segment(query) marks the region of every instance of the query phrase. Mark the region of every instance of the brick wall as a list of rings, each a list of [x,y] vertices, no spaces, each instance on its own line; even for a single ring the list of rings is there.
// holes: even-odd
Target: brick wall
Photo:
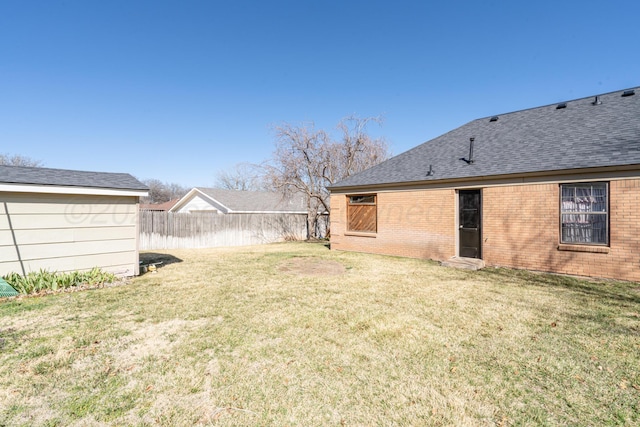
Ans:
[[[610,180],[610,243],[608,247],[573,245],[559,245],[559,184],[555,183],[487,187],[482,189],[483,217],[483,258],[487,265],[511,267],[578,275],[640,281],[640,179]],[[378,231],[372,238],[346,232],[346,195],[334,194],[331,198],[331,243],[333,249],[355,251],[444,260],[456,255],[456,192],[452,189],[378,193]]]
[[[482,190],[483,227],[482,231],[483,245],[483,258],[486,264],[547,271],[552,271],[551,265],[555,260],[557,255],[565,256],[557,251],[559,235],[559,184],[519,185],[499,187],[489,187]]]
[[[418,258],[447,259],[455,254],[455,190],[426,190],[377,193],[377,233],[370,235],[363,233],[351,233],[346,230],[346,209],[347,197],[342,194],[332,194],[331,199],[331,245],[333,249],[394,255]]]
[[[640,179],[610,181],[610,243],[608,248],[595,246],[573,245],[559,245],[560,222],[559,187],[558,183],[483,188],[483,258],[487,264],[586,276],[612,278],[640,281]]]

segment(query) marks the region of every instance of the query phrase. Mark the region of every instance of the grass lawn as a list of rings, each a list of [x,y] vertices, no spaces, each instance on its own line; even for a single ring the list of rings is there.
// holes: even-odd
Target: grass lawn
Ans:
[[[477,272],[448,269],[428,261],[331,251],[322,244],[290,243],[256,247],[172,251],[165,255],[145,254],[166,261],[156,273],[149,273],[124,286],[0,302],[0,425],[51,426],[146,425],[150,426],[235,425],[319,426],[330,425],[491,425],[640,425],[640,284],[590,281],[503,269],[487,269]]]

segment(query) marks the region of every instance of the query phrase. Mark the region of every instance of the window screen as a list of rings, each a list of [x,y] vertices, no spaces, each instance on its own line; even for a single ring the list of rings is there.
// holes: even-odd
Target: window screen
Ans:
[[[608,217],[608,183],[593,183],[561,184],[561,243],[595,244],[608,245],[609,224]]]

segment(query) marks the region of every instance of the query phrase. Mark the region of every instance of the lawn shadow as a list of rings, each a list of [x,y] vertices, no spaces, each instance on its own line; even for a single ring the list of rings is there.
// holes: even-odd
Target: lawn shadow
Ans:
[[[145,266],[153,264],[157,268],[161,268],[169,264],[180,263],[184,261],[170,254],[163,253],[147,252],[143,252],[139,254],[139,260],[141,265]]]
[[[484,274],[498,278],[507,279],[517,278],[531,285],[547,288],[560,288],[574,292],[583,296],[600,298],[618,302],[624,302],[634,304],[640,304],[640,284],[632,282],[618,281],[606,279],[599,279],[583,278],[550,273],[502,268],[487,268],[480,271]]]

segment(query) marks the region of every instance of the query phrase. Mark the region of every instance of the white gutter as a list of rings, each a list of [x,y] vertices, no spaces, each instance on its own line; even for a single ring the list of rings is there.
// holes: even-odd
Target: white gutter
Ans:
[[[124,196],[134,196],[141,197],[148,196],[148,190],[119,189],[90,187],[63,186],[49,185],[37,185],[15,184],[0,183],[0,192],[33,193],[60,194],[89,195]]]

